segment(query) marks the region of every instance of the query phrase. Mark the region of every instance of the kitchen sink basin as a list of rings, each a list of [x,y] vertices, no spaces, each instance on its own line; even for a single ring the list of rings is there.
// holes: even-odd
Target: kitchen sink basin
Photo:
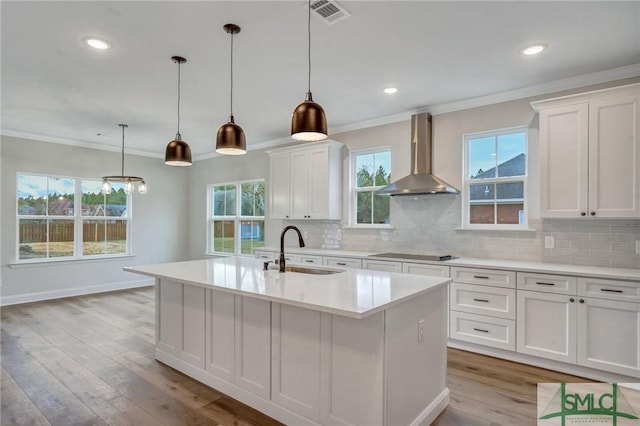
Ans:
[[[286,272],[293,272],[309,274],[322,275],[328,275],[343,272],[343,270],[333,269],[329,269],[313,268],[302,266],[286,266],[285,269]]]

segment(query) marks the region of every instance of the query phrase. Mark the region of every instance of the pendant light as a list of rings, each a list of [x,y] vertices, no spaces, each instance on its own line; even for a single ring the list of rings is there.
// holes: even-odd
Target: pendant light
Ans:
[[[110,194],[112,191],[112,182],[125,182],[124,192],[128,195],[134,192],[134,183],[138,181],[138,192],[141,194],[147,194],[147,187],[143,178],[135,176],[126,176],[124,173],[124,129],[129,126],[126,124],[118,124],[122,129],[121,167],[121,175],[117,176],[103,176],[102,193],[105,194]]]
[[[305,141],[319,141],[327,138],[327,129],[326,118],[324,110],[321,106],[313,101],[310,85],[311,77],[311,32],[310,28],[311,22],[311,0],[308,3],[308,89],[306,95],[305,101],[297,106],[292,115],[291,130],[291,137],[296,140]]]
[[[167,145],[165,155],[165,164],[172,166],[188,166],[192,165],[191,148],[186,142],[182,140],[180,132],[180,65],[187,62],[185,58],[178,56],[172,56],[170,59],[178,65],[178,80],[177,113],[178,120],[177,121],[177,131],[175,139],[173,140]]]
[[[230,76],[231,74],[230,85],[231,89],[230,94],[230,114],[229,121],[218,129],[216,141],[216,152],[225,155],[241,155],[246,153],[246,143],[244,131],[240,126],[235,123],[233,112],[233,35],[240,32],[241,28],[234,24],[224,24],[224,30],[231,35],[231,45]]]

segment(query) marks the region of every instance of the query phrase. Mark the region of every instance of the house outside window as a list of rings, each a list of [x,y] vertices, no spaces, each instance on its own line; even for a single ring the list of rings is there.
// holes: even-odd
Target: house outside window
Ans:
[[[255,249],[264,246],[264,223],[265,201],[265,189],[264,180],[254,180],[250,181],[229,183],[208,186],[208,230],[207,253],[214,254],[227,253],[252,255]]]
[[[351,161],[351,198],[350,202],[351,218],[351,225],[355,227],[388,227],[390,223],[390,195],[376,195],[375,191],[391,183],[391,152],[389,148],[378,148],[369,150],[355,151],[350,153]]]
[[[17,203],[17,262],[25,262],[81,259],[125,255],[130,254],[130,239],[129,235],[130,221],[130,197],[124,193],[124,184],[114,184],[111,195],[103,195],[101,191],[102,180],[18,173],[16,197]]]
[[[470,229],[522,229],[527,227],[527,204],[526,200],[527,186],[527,127],[521,127],[466,135],[464,139],[464,153],[463,216],[463,228]]]

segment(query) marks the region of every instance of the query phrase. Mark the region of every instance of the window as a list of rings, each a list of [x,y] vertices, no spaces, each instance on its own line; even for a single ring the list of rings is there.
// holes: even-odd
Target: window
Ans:
[[[253,254],[255,248],[264,247],[264,232],[265,188],[263,180],[251,181],[208,186],[208,236],[207,253],[216,253]]]
[[[351,223],[355,226],[377,226],[390,224],[390,195],[376,195],[375,191],[391,183],[391,151],[387,148],[373,150],[361,151],[355,151],[351,153],[351,186],[352,190],[351,199]]]
[[[464,136],[465,152],[465,171],[463,193],[463,227],[471,229],[517,229],[526,228],[526,219],[527,137],[526,128],[515,128],[469,135]]]
[[[124,184],[114,184],[112,193],[104,196],[101,191],[102,180],[48,176],[18,173],[17,178],[17,210],[18,236],[17,261],[65,260],[128,254],[130,245],[128,236],[130,199],[124,192]],[[79,204],[74,200],[82,200]]]

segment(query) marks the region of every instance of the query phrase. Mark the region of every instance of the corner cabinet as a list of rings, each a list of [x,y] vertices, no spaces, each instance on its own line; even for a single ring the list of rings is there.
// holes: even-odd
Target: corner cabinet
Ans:
[[[268,151],[270,159],[269,206],[269,218],[277,219],[303,220],[307,219],[338,220],[342,219],[342,154],[343,144],[333,141],[311,143]]]
[[[536,102],[530,104],[539,114],[540,131],[539,136],[540,146],[541,216],[551,218],[595,217],[618,218],[640,218],[640,83]]]

